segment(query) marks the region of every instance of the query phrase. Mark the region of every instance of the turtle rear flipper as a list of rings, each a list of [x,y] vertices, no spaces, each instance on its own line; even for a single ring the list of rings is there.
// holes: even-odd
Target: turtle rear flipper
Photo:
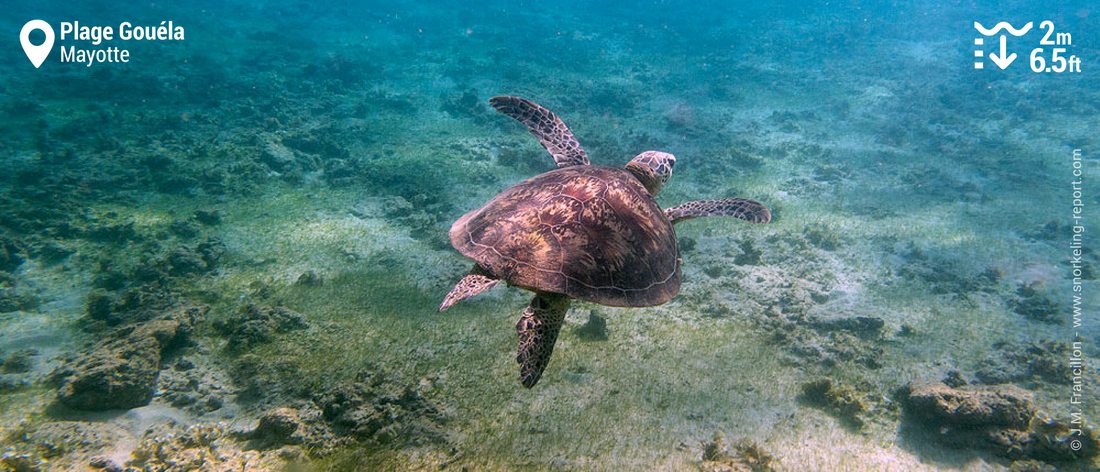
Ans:
[[[768,223],[771,219],[771,214],[767,207],[757,201],[739,198],[729,198],[731,199],[707,200],[700,200],[688,202],[665,210],[665,215],[673,224],[696,217],[717,216],[732,216],[753,223]]]
[[[502,113],[508,115],[526,125],[530,132],[534,135],[553,157],[560,168],[575,165],[589,165],[589,159],[586,153],[565,123],[552,112],[541,106],[523,98],[511,96],[497,96],[490,99],[490,105]]]
[[[520,365],[520,377],[524,387],[531,388],[538,382],[551,357],[556,340],[570,304],[570,298],[562,294],[538,293],[532,300],[524,312],[516,327],[519,338],[517,354],[517,361]]]

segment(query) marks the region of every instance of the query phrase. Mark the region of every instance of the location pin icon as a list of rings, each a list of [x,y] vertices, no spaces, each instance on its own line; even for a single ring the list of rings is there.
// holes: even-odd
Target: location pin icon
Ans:
[[[51,52],[55,37],[54,31],[48,23],[42,20],[31,20],[26,23],[21,30],[20,37],[21,44],[28,58],[36,68],[39,68]],[[45,35],[45,41],[39,45],[32,44],[30,40],[30,33],[35,30],[41,30]]]

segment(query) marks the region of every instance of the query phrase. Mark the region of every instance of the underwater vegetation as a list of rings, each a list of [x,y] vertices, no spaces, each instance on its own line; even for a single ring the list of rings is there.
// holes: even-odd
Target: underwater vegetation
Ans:
[[[626,4],[379,2],[356,6],[310,3],[63,4],[12,4],[3,28],[15,32],[30,18],[108,23],[144,18],[169,20],[188,29],[184,42],[134,45],[131,63],[73,67],[50,59],[36,70],[12,47],[0,65],[0,415],[0,470],[1096,470],[1099,378],[1091,368],[1074,376],[1068,359],[1097,357],[1098,326],[1088,318],[1073,345],[1065,191],[1072,150],[1083,149],[1086,176],[1095,172],[1098,117],[1096,8],[1083,2],[1052,6],[1007,1],[993,13],[965,3],[836,4],[711,2]],[[439,302],[471,266],[447,238],[451,223],[519,182],[554,169],[554,162],[524,128],[491,107],[490,96],[527,96],[564,117],[594,165],[620,168],[640,151],[657,150],[677,156],[676,173],[655,198],[662,209],[697,199],[747,198],[766,203],[772,215],[767,226],[703,217],[676,224],[682,291],[662,305],[626,309],[573,300],[539,384],[528,390],[515,382],[515,316],[531,295],[499,286],[439,314]],[[1050,18],[1072,36],[1085,68],[1078,76],[973,69],[973,20]],[[1096,251],[1084,249],[1082,285],[1094,293]],[[1089,213],[1100,201],[1090,189],[1083,197]]]

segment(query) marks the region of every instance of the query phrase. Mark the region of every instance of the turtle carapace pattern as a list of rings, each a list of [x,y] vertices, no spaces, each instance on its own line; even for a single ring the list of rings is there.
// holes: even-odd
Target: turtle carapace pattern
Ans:
[[[440,311],[503,282],[536,293],[516,325],[519,340],[517,354],[522,384],[529,388],[537,384],[550,359],[559,332],[572,298],[609,306],[638,307],[661,305],[678,294],[680,287],[680,255],[673,223],[704,216],[730,216],[754,223],[769,223],[771,212],[760,202],[741,198],[692,201],[663,211],[653,199],[670,177],[676,160],[672,154],[658,151],[644,151],[622,168],[589,165],[588,156],[565,123],[548,109],[520,97],[500,96],[490,99],[492,107],[524,124],[554,158],[559,168],[518,183],[454,222],[449,233],[453,247],[476,262],[470,273],[461,279],[444,299]]]
[[[668,219],[643,186],[624,169],[586,165],[562,168],[536,176],[508,189],[482,207],[463,216],[451,227],[451,242],[462,254],[475,260],[484,271],[515,286],[531,290],[565,294],[571,297],[610,306],[637,307],[663,304],[679,292],[680,277],[675,233]]]

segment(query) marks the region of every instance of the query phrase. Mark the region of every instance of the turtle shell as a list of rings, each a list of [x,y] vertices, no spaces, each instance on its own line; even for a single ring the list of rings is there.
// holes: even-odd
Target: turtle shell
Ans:
[[[680,283],[679,253],[673,227],[648,191],[625,169],[586,165],[576,165],[555,170],[534,177],[505,190],[483,206],[464,215],[451,226],[450,238],[455,248],[497,277],[513,285],[532,290],[559,293],[604,305],[633,307],[660,305],[678,294]]]

